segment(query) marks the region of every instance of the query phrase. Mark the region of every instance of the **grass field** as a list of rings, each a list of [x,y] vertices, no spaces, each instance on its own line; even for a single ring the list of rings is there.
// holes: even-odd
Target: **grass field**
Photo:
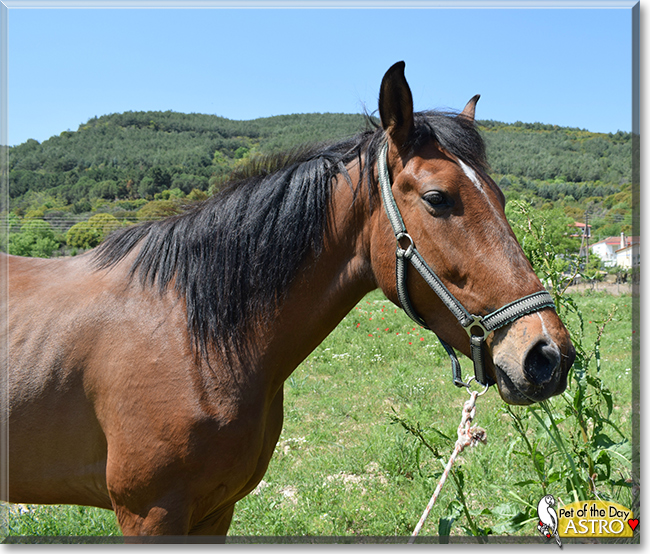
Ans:
[[[334,331],[289,378],[285,385],[285,416],[283,430],[267,474],[254,492],[237,504],[230,534],[234,536],[410,536],[436,485],[443,466],[441,459],[451,454],[467,392],[452,385],[449,360],[434,335],[419,328],[377,291],[365,297]],[[475,529],[496,535],[537,535],[536,523],[530,510],[545,493],[554,495],[560,505],[574,501],[567,491],[563,456],[543,432],[525,407],[511,410],[524,421],[526,441],[513,425],[513,418],[494,389],[478,399],[475,423],[487,430],[488,443],[461,453],[455,466],[460,489],[448,480],[420,535],[463,535],[471,533],[470,516]],[[611,392],[613,403],[610,419],[627,439],[631,439],[632,357],[631,297],[602,294],[573,295],[584,317],[584,347],[593,345],[601,322],[617,307],[601,338],[598,377]],[[73,506],[32,506],[14,505],[7,507],[6,535],[120,535],[112,512]],[[608,477],[596,482],[596,493],[626,506],[632,505],[631,488],[619,484],[630,478],[629,445],[619,436],[615,445],[609,445]],[[561,432],[574,446],[576,431],[570,418],[557,416]],[[538,479],[527,451],[526,442],[534,445],[538,460],[543,464],[543,477]],[[549,403],[553,411],[561,415],[567,403],[559,396]],[[412,435],[397,420],[419,427],[422,439]],[[470,360],[461,360],[466,376],[472,373]],[[441,454],[439,459],[424,445],[422,437]],[[578,329],[578,322],[569,320],[570,327]]]

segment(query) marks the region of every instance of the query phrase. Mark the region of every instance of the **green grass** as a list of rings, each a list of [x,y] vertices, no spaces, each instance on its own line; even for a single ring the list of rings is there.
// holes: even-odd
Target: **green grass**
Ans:
[[[7,529],[5,534],[16,536],[120,536],[121,532],[113,512],[97,508],[72,505],[40,505],[4,504]]]
[[[396,417],[418,423],[446,459],[454,449],[439,433],[454,438],[467,392],[452,385],[449,359],[433,334],[418,328],[378,291],[368,295],[290,377],[285,384],[285,416],[283,430],[268,471],[258,489],[237,504],[230,535],[410,536],[437,483],[443,465],[420,441],[394,421]],[[493,389],[478,399],[475,423],[488,431],[488,444],[464,451],[456,461],[457,476],[462,479],[465,501],[478,527],[496,534],[536,535],[534,522],[519,528],[511,526],[513,517],[543,496],[540,486],[531,479],[533,468],[529,457],[523,456],[524,446],[497,392]],[[631,438],[631,296],[587,295],[573,296],[584,316],[586,346],[595,341],[598,323],[605,319],[614,304],[618,310],[602,336],[600,377],[612,393],[614,404],[612,420]],[[89,535],[120,534],[111,511],[74,507],[12,507],[8,510],[7,530],[10,535]],[[420,535],[437,535],[440,519],[450,515],[452,536],[467,534],[468,520],[461,514],[453,481],[448,480]],[[514,408],[529,425],[527,435],[543,449],[547,469],[561,468],[560,458],[523,408]],[[561,477],[548,485],[548,492],[564,503],[571,502]],[[612,472],[629,478],[630,464],[616,458]],[[563,399],[555,398],[550,405],[561,412]],[[463,358],[464,375],[471,375],[471,363]],[[633,500],[624,493],[619,502],[628,506]]]

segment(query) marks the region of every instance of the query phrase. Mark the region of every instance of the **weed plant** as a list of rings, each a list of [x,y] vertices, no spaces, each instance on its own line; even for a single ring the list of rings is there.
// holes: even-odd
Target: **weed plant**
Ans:
[[[582,310],[573,296],[565,293],[577,270],[567,280],[566,267],[580,268],[579,260],[566,260],[546,234],[546,222],[542,216],[533,216],[531,207],[523,203],[515,203],[513,226],[520,236],[526,235],[522,245],[535,270],[553,294],[558,313],[568,326],[576,352],[576,358],[569,375],[569,388],[555,401],[546,401],[522,409],[503,405],[524,447],[522,454],[531,460],[533,478],[524,483],[537,486],[540,493],[538,499],[552,489],[560,499],[561,504],[581,500],[610,500],[631,508],[638,514],[639,503],[639,488],[633,477],[631,427],[614,420],[615,400],[611,388],[606,383],[606,373],[603,367],[602,344],[609,325],[617,318],[618,306],[612,302],[606,313],[587,321],[595,327],[595,335],[585,333],[585,320],[590,314]],[[536,519],[536,504],[529,497],[523,505],[531,521]],[[633,328],[628,326],[628,343],[631,348]],[[531,428],[535,436],[532,440],[527,437]],[[625,398],[631,402],[631,388]],[[631,364],[624,370],[629,377]]]
[[[547,224],[542,215],[533,216],[532,208],[524,203],[515,202],[511,220],[527,256],[539,276],[552,293],[559,315],[568,324],[576,351],[576,360],[569,374],[569,388],[556,400],[549,400],[524,408],[503,404],[502,412],[507,415],[516,434],[509,453],[528,461],[530,465],[529,478],[513,483],[509,489],[502,489],[508,501],[493,508],[470,509],[465,500],[462,473],[454,480],[456,500],[448,505],[447,512],[439,518],[439,535],[449,531],[454,520],[465,515],[464,532],[476,536],[498,533],[513,533],[525,528],[533,528],[537,518],[537,504],[544,495],[555,494],[561,505],[579,500],[610,500],[631,508],[637,514],[639,506],[639,489],[632,476],[631,429],[614,418],[615,403],[612,391],[605,383],[601,347],[607,326],[617,317],[618,305],[612,302],[605,317],[594,318],[587,323],[596,327],[595,337],[588,336],[585,330],[585,315],[575,298],[567,294],[568,284],[575,278],[577,271],[567,278],[566,267],[579,267],[578,260],[566,260],[546,234]],[[442,459],[438,449],[430,446],[419,424],[397,417],[393,419],[431,451],[435,458]],[[478,516],[493,516],[492,525],[480,528],[473,519]],[[438,432],[451,445],[452,440]],[[624,370],[629,377],[631,367]],[[629,392],[623,397],[632,399]]]

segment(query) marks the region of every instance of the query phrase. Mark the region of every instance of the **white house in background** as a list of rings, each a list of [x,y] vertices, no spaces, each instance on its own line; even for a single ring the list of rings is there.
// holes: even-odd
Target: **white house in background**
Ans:
[[[639,237],[626,237],[623,232],[619,237],[608,237],[589,246],[590,250],[597,255],[603,262],[606,267],[612,267],[616,266],[630,268],[639,264],[639,251],[638,247],[633,249],[633,246],[639,245]]]
[[[629,269],[640,265],[640,244],[639,237],[627,237],[626,244],[624,247],[617,249],[616,254],[617,260],[616,265]]]
[[[621,241],[620,237],[608,237],[591,245],[590,246],[590,251],[598,256],[602,260],[605,267],[612,267],[617,265],[617,260],[616,251],[621,248]]]
[[[570,235],[571,237],[578,238],[585,236],[585,229],[586,231],[586,236],[591,237],[591,225],[585,225],[585,223],[575,221],[573,225],[576,229],[573,234]]]

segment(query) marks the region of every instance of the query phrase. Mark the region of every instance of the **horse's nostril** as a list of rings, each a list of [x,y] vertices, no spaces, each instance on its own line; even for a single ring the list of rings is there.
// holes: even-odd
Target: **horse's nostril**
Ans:
[[[527,377],[533,384],[540,385],[548,383],[552,379],[555,372],[558,368],[561,360],[560,351],[554,343],[544,340],[540,340],[530,349],[525,358],[524,363],[524,371]]]

